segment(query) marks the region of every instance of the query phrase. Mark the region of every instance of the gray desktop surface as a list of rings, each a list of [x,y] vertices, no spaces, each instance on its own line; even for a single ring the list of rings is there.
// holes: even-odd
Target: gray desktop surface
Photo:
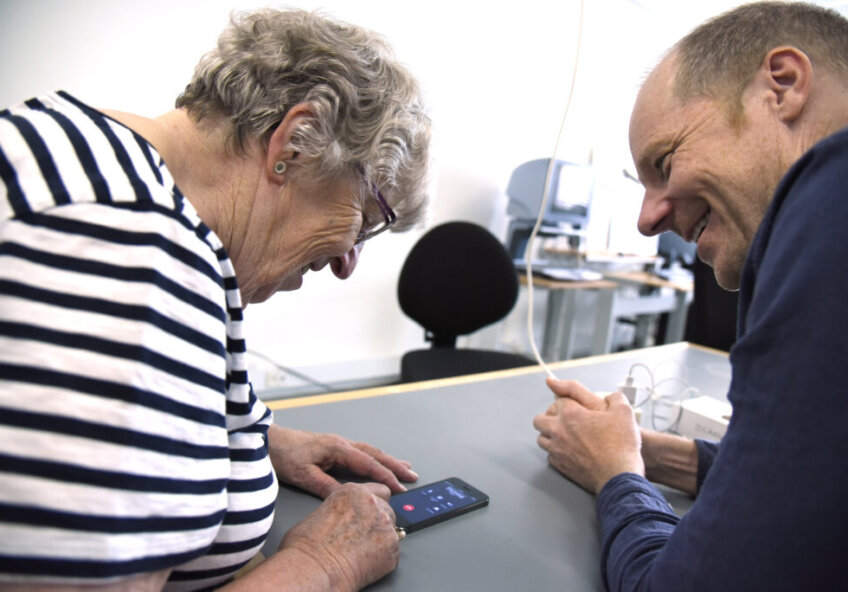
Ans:
[[[545,453],[537,446],[532,416],[545,410],[552,400],[541,370],[523,369],[517,373],[466,383],[276,410],[275,421],[281,425],[313,431],[337,433],[352,439],[369,442],[396,456],[411,461],[423,484],[456,475],[490,495],[490,506],[410,534],[401,544],[400,567],[368,590],[480,590],[563,589],[579,591],[603,590],[599,567],[600,543],[593,497],[548,466]],[[596,391],[613,391],[634,363],[640,362],[660,374],[674,371],[703,393],[723,399],[730,381],[729,363],[722,353],[679,344],[554,364],[557,377],[577,380]],[[283,486],[278,497],[276,517],[264,553],[273,553],[285,531],[317,507],[321,500]],[[692,502],[682,493],[661,489],[678,512],[684,513]]]

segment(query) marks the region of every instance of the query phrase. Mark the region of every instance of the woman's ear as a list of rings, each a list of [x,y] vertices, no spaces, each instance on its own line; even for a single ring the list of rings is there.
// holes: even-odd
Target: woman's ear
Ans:
[[[283,119],[270,136],[267,150],[265,166],[266,173],[271,179],[275,179],[279,182],[281,176],[285,175],[289,163],[298,154],[290,148],[291,140],[297,128],[307,120],[314,117],[314,113],[309,103],[299,103],[291,108]]]
[[[799,49],[787,46],[773,48],[765,57],[761,70],[761,74],[765,80],[772,98],[771,105],[780,119],[787,123],[795,120],[802,112],[809,98],[813,80],[813,70],[812,65],[807,55]]]

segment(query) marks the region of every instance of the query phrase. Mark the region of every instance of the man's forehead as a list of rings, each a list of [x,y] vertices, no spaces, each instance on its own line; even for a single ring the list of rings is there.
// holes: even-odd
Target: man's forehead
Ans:
[[[657,136],[664,123],[667,124],[672,113],[681,108],[680,101],[675,98],[673,87],[673,71],[671,62],[666,58],[649,74],[638,94],[631,117],[630,126],[630,135],[631,149],[635,151],[637,147],[641,153],[645,150],[644,143],[651,137]],[[640,156],[634,153],[634,157]]]
[[[673,78],[674,71],[670,59],[666,58],[651,71],[645,80],[637,96],[633,114],[638,110],[650,113],[663,110],[670,107],[674,97]]]
[[[642,144],[657,131],[657,127],[663,119],[663,114],[667,113],[667,100],[662,94],[661,90],[646,82],[638,94],[630,120],[630,137],[631,149],[643,149]]]

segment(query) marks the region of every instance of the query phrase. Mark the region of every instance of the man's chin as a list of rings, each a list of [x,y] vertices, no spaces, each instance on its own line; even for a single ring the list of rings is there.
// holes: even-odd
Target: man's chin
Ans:
[[[735,266],[731,266],[718,264],[714,265],[705,261],[709,265],[712,267],[716,281],[721,288],[727,291],[734,292],[738,291],[741,283],[741,269]]]

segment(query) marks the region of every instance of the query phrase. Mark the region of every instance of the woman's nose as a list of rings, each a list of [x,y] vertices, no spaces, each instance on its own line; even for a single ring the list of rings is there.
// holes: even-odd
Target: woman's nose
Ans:
[[[364,243],[360,243],[353,246],[348,252],[341,256],[330,259],[330,266],[333,273],[338,278],[343,280],[348,278],[353,272],[358,262],[359,255]]]

